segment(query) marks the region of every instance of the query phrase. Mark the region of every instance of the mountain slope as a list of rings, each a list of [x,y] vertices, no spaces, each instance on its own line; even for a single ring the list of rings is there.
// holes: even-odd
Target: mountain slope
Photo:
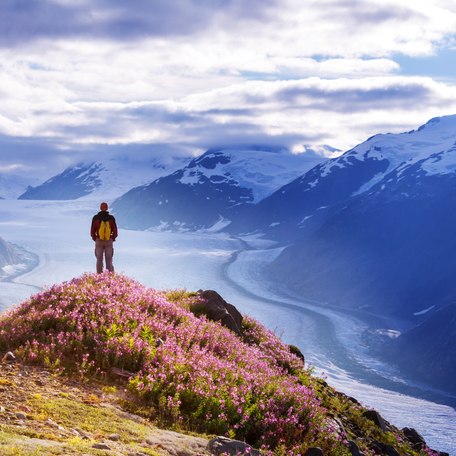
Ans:
[[[456,254],[456,217],[452,209],[456,203],[456,176],[423,177],[416,183],[405,178],[382,190],[382,182],[378,184],[378,188],[365,195],[356,197],[345,207],[328,216],[323,224],[285,250],[272,266],[273,273],[300,292],[312,293],[313,297],[325,301],[338,302],[343,305],[411,319],[414,313],[429,306],[430,300],[446,304],[456,297],[456,289],[453,278],[456,273],[456,265],[452,260]]]
[[[104,160],[95,162],[81,163],[68,167],[61,173],[55,176],[38,186],[28,188],[24,193],[20,195],[18,199],[53,200],[69,200],[98,195],[100,199],[112,199],[122,194],[135,186],[151,181],[176,169],[180,166],[184,158],[161,157],[144,162],[140,162],[121,158]]]
[[[271,193],[276,189],[322,160],[322,156],[312,152],[294,155],[285,150],[257,146],[248,148],[214,149],[193,160],[186,166],[170,175],[160,178],[148,185],[135,188],[115,201],[113,207],[126,228],[146,229],[152,227],[159,227],[192,229],[209,228],[223,218],[229,218],[247,205],[258,201]]]
[[[380,135],[375,137],[327,165],[333,168],[335,163],[339,165],[356,153],[356,157],[348,167],[362,168],[372,153],[384,167],[352,193],[353,185],[341,185],[346,192],[340,191],[341,198],[335,198],[325,209],[309,211],[308,218],[299,225],[288,224],[293,241],[270,266],[268,272],[273,279],[284,283],[297,293],[333,305],[407,320],[413,327],[430,320],[438,311],[456,301],[456,235],[456,115],[440,119],[434,119],[416,131],[400,135]],[[401,363],[405,370],[410,363],[420,363],[422,353],[411,337],[405,336],[396,342],[407,346],[411,361]],[[446,385],[456,392],[452,367],[442,361],[442,371],[432,381],[434,385]],[[442,338],[428,338],[430,353],[440,353],[440,360],[448,359],[448,347]],[[325,197],[327,176],[321,174],[312,191]],[[308,173],[302,182],[308,182]],[[448,331],[448,326],[442,326],[442,330]],[[279,234],[286,236],[286,229]],[[423,309],[432,309],[424,314]]]
[[[103,167],[100,163],[95,163],[85,164],[82,163],[68,168],[61,173],[53,177],[36,187],[29,187],[18,199],[49,200],[67,200],[76,199],[94,192],[101,184],[100,173]]]
[[[455,392],[454,381],[456,377],[456,353],[454,349],[456,345],[456,304],[452,303],[432,313],[430,317],[415,328],[405,333],[382,348],[382,355],[406,371],[422,381],[432,384],[438,388]]]
[[[341,208],[356,196],[366,193],[380,181],[387,186],[389,182],[388,175],[400,177],[407,169],[416,166],[421,170],[424,176],[448,174],[453,172],[456,166],[454,148],[456,140],[456,115],[431,120],[417,130],[401,134],[378,134],[340,156],[320,164],[263,200],[240,219],[235,219],[229,229],[234,232],[245,232],[258,231],[272,237],[287,241],[298,238],[310,230],[321,225],[337,208]]]

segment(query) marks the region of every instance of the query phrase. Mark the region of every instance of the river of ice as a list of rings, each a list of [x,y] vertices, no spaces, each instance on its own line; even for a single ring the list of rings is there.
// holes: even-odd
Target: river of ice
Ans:
[[[219,233],[175,233],[120,230],[119,238],[115,245],[114,263],[117,271],[134,278],[146,285],[160,289],[184,288],[189,290],[214,289],[241,311],[256,318],[279,335],[284,342],[299,346],[318,374],[325,376],[329,384],[356,398],[365,405],[376,409],[389,421],[399,427],[413,427],[423,435],[431,447],[456,456],[456,410],[428,398],[438,398],[438,393],[428,391],[402,378],[394,369],[370,356],[362,343],[361,334],[368,326],[368,321],[355,315],[344,314],[297,297],[289,296],[262,276],[261,267],[280,252],[270,242],[255,238],[238,240]],[[89,236],[91,216],[98,211],[98,202],[88,200],[66,201],[34,201],[0,200],[0,237],[34,254],[33,268],[24,273],[32,261],[16,268],[5,268],[0,275],[0,309],[5,309],[21,302],[44,287],[67,280],[95,269],[94,245]]]

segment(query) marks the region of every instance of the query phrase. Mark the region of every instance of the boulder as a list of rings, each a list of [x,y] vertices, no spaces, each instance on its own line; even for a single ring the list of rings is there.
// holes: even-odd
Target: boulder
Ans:
[[[191,307],[191,311],[196,314],[205,314],[209,320],[215,321],[219,321],[221,324],[237,334],[238,336],[242,336],[242,316],[235,306],[226,302],[218,293],[212,290],[199,290],[198,293],[202,300],[202,301]]]
[[[378,441],[374,441],[372,447],[375,448],[378,453],[383,455],[386,456],[400,456],[400,454],[392,445],[386,444],[383,443]]]
[[[305,358],[304,355],[300,349],[296,346],[292,344],[289,344],[288,347],[291,353],[295,355],[299,358],[304,362],[305,362]]]
[[[317,447],[309,447],[304,454],[304,456],[324,456],[324,454],[321,448]]]
[[[17,361],[16,357],[13,352],[9,351],[3,356],[2,361],[4,363],[14,363]]]
[[[368,410],[363,413],[363,416],[373,422],[379,427],[380,427],[383,432],[387,432],[387,426],[385,421],[382,417],[377,411],[373,410]]]
[[[260,451],[253,448],[244,442],[227,438],[228,437],[219,436],[210,440],[208,444],[208,448],[211,454],[216,456],[224,454],[224,455],[237,456],[247,455],[260,456]]]
[[[146,444],[150,446],[150,451],[154,454],[166,454],[170,456],[186,456],[201,455],[201,456],[209,454],[207,450],[208,443],[207,439],[178,433],[178,432],[155,428],[146,436]]]
[[[103,450],[107,450],[109,451],[112,449],[109,446],[103,443],[94,443],[91,448]]]
[[[409,442],[413,445],[414,449],[418,449],[418,450],[426,446],[426,443],[424,439],[415,429],[406,427],[401,430],[402,431]]]
[[[349,442],[348,440],[348,447],[350,452],[352,456],[364,456],[364,453],[361,452],[358,446],[354,441],[350,440]]]

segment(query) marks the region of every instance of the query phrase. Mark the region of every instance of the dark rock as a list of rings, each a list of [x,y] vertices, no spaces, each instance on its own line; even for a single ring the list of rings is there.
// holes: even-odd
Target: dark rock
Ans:
[[[209,320],[218,321],[223,325],[240,336],[242,335],[242,316],[235,306],[226,302],[218,293],[212,290],[199,290],[198,293],[204,301],[200,302],[190,308],[196,314],[205,314]]]
[[[230,439],[222,436],[218,436],[218,437],[211,439],[208,444],[208,448],[212,455],[219,455],[224,454],[232,456],[239,455],[247,455],[260,456],[260,451],[255,449],[254,449],[244,442],[239,441]]]
[[[164,343],[164,342],[161,338],[157,338],[155,342],[157,348],[158,347],[159,347],[163,345]]]
[[[420,449],[427,445],[424,439],[415,429],[406,427],[406,428],[401,429],[404,434],[407,440],[413,445],[414,449]]]
[[[312,448],[308,448],[304,454],[304,456],[324,456],[324,454],[322,450],[318,447],[310,447]]]
[[[302,359],[303,362],[305,362],[305,358],[304,355],[298,347],[294,345],[291,344],[287,346],[289,347],[291,353],[295,355],[299,358]]]
[[[387,444],[379,443],[379,448],[380,446],[383,455],[388,456],[400,456],[400,453],[392,446]]]
[[[377,411],[373,410],[368,410],[363,413],[363,416],[373,422],[379,427],[380,427],[383,432],[387,432],[387,427],[386,423],[379,413]]]
[[[386,456],[400,456],[400,453],[391,445],[375,440],[373,440],[370,445],[373,450],[378,454],[380,454]]]
[[[112,441],[119,441],[121,438],[122,437],[118,434],[110,434],[107,438]]]
[[[2,361],[4,363],[14,363],[16,362],[16,358],[14,354],[10,351],[3,356]]]
[[[452,392],[456,395],[456,352],[454,348],[456,344],[456,298],[449,304],[444,303],[441,307],[427,313],[422,318],[426,320],[391,340],[389,344],[385,345],[383,351],[379,353],[396,365],[412,378],[419,379],[435,387]]]
[[[16,418],[19,420],[26,420],[27,418],[26,414],[21,412],[17,412],[19,413],[16,413]]]
[[[359,401],[355,398],[350,396],[347,396],[347,399],[351,402],[358,405],[361,405]]]
[[[105,450],[111,450],[111,448],[107,445],[103,443],[96,443],[92,445],[92,448],[96,449]]]
[[[350,440],[349,442],[348,440],[348,446],[349,450],[352,455],[353,456],[364,456],[364,455],[359,449],[359,448],[355,442]]]
[[[380,446],[378,441],[373,441],[375,442],[370,442],[369,448],[375,453],[373,454],[382,454],[381,446]]]

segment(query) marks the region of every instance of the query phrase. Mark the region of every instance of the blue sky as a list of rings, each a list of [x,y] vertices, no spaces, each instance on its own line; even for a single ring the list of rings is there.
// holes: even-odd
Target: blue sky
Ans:
[[[33,173],[46,178],[75,161],[88,160],[103,154],[132,154],[139,160],[158,153],[177,155],[200,153],[211,147],[243,143],[283,145],[299,153],[306,146],[330,145],[345,151],[379,132],[401,132],[416,128],[433,117],[456,113],[456,73],[453,69],[456,55],[456,1],[450,0],[217,0],[1,0],[0,9],[0,171],[4,173]]]

